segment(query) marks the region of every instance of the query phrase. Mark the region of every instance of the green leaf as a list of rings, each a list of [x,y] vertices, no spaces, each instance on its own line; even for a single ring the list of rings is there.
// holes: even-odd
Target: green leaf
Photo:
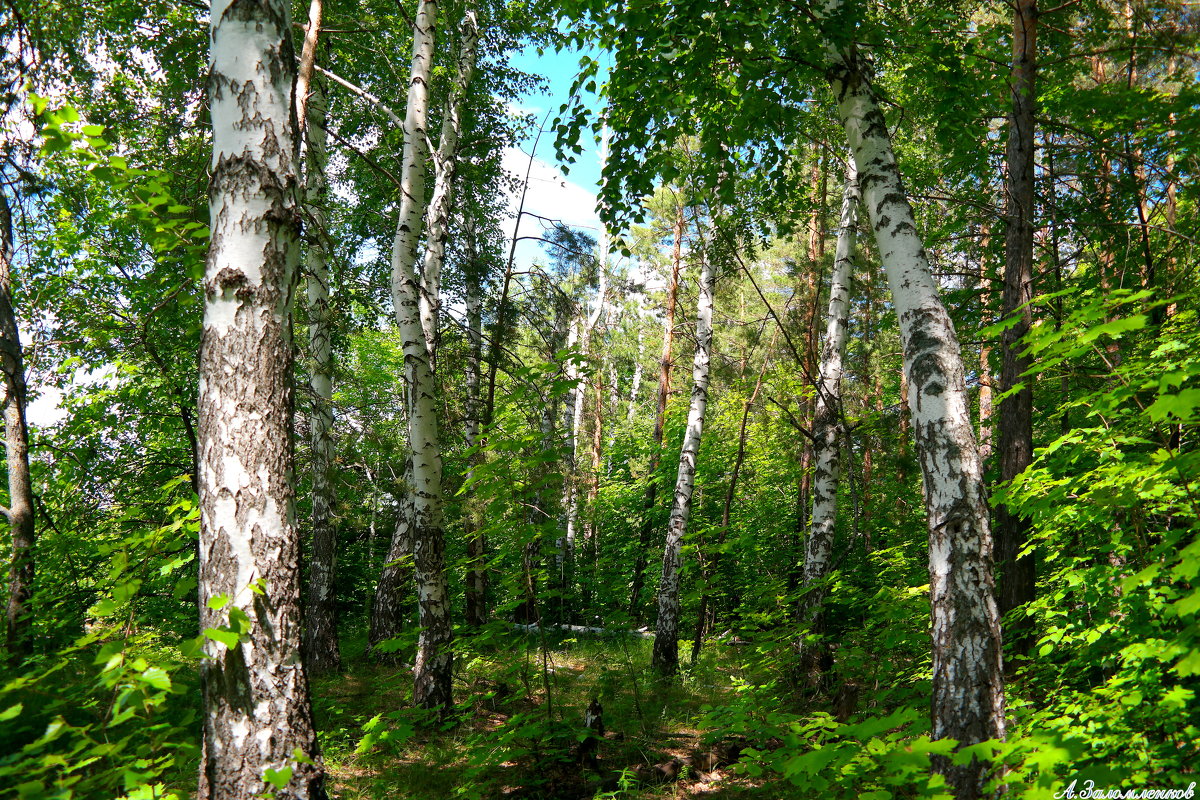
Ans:
[[[111,598],[103,598],[92,607],[91,614],[97,617],[104,617],[113,615],[119,610],[120,605]]]
[[[209,599],[206,604],[209,609],[216,610],[220,610],[226,607],[232,600],[231,596],[225,593],[221,593],[214,596]]]
[[[228,649],[233,649],[237,647],[240,641],[240,634],[234,631],[216,628],[206,628],[203,633],[206,637],[225,645]]]
[[[1146,410],[1152,421],[1162,421],[1170,417],[1174,417],[1184,420],[1190,420],[1196,415],[1196,411],[1200,406],[1200,389],[1185,389],[1176,394],[1167,394],[1161,395]]]
[[[1200,650],[1193,650],[1177,663],[1172,670],[1182,677],[1194,675],[1200,675]]]
[[[20,715],[23,709],[23,704],[19,703],[10,707],[1,712],[0,713],[0,721],[5,721],[13,719]]]
[[[292,778],[293,770],[291,766],[286,766],[278,770],[267,768],[264,772],[263,779],[278,790],[282,790],[287,787]]]
[[[141,673],[141,679],[146,683],[155,688],[165,690],[169,690],[172,685],[170,678],[166,671],[160,667],[150,667]]]

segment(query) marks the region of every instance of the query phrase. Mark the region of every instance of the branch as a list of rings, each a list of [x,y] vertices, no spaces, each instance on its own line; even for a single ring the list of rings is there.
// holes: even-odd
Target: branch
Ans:
[[[331,80],[378,107],[393,123],[402,129],[404,124],[402,118],[377,96],[328,70],[318,65],[314,65],[314,69]]]
[[[338,142],[352,151],[359,156],[372,168],[389,179],[397,188],[403,189],[401,182],[389,171],[360,149],[342,137],[334,129],[330,128],[326,132]]]
[[[813,434],[802,425],[790,409],[780,403],[772,397],[768,396],[768,400],[776,405],[786,413],[789,421],[795,429],[805,436],[811,442],[816,444]]]

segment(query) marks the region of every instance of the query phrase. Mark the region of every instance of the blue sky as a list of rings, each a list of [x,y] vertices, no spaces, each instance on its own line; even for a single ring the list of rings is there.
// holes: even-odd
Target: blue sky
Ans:
[[[542,235],[552,220],[584,230],[599,239],[600,231],[595,196],[599,188],[600,168],[599,144],[590,135],[582,139],[583,153],[577,155],[567,174],[555,155],[553,130],[549,130],[541,136],[530,178],[524,210],[539,217],[524,215],[520,225],[517,262],[525,265],[542,255],[541,243],[528,238]],[[560,106],[568,100],[582,52],[575,50],[557,52],[549,50],[540,55],[533,46],[512,55],[512,66],[547,79],[545,91],[527,94],[518,101],[522,108],[541,120],[550,112],[548,128],[559,113]],[[504,167],[523,179],[529,164],[529,153],[536,135],[534,130],[517,149],[506,151],[504,158]],[[512,196],[509,209],[516,212],[517,198]],[[511,238],[513,226],[511,221],[504,227]],[[589,101],[595,106],[596,97],[589,97]]]
[[[548,50],[540,56],[535,47],[528,47],[512,56],[513,66],[529,73],[543,76],[547,82],[547,93],[531,94],[522,98],[522,105],[540,118],[548,111],[552,111],[550,120],[557,116],[559,107],[569,99],[571,85],[578,71],[579,60],[584,51],[570,50],[559,52]],[[600,163],[598,143],[589,136],[582,141],[584,153],[576,156],[577,162],[569,167],[568,180],[593,193],[599,189]],[[551,164],[557,164],[553,146],[553,131],[544,134],[538,149],[537,157]],[[522,147],[527,152],[532,143],[532,135]],[[598,51],[586,51],[594,57]],[[595,108],[595,97],[589,98]]]

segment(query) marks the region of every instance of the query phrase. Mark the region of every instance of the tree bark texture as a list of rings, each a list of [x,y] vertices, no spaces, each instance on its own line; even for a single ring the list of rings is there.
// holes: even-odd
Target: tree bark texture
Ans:
[[[404,353],[408,414],[408,442],[411,454],[409,502],[405,503],[395,536],[411,542],[418,597],[418,649],[414,666],[414,704],[424,708],[446,707],[452,702],[452,632],[444,550],[442,468],[437,415],[437,388],[434,382],[430,349],[422,322],[421,307],[422,284],[414,269],[425,207],[425,163],[427,158],[428,88],[432,65],[437,8],[436,0],[420,0],[415,17],[410,81],[404,126],[405,138],[401,174],[402,196],[391,257],[392,275],[392,299]],[[385,604],[397,610],[399,602]]]
[[[647,552],[653,531],[653,513],[657,501],[658,483],[657,472],[661,456],[666,410],[670,388],[675,317],[682,260],[682,240],[685,222],[683,208],[679,206],[673,232],[673,249],[671,275],[668,282],[662,351],[660,355],[655,424],[641,528],[639,534],[637,553],[633,572],[629,613],[636,627],[641,625],[643,614],[641,599],[647,562]]]
[[[987,463],[993,452],[994,416],[991,366],[990,366],[991,344],[985,341],[980,344],[979,365],[979,392],[978,396],[979,412],[979,444],[981,467],[986,473]],[[978,273],[979,285],[986,286],[991,279],[989,263],[990,224],[985,221],[981,231],[981,250]],[[980,315],[985,324],[988,320],[986,304],[981,301]]]
[[[652,667],[661,674],[669,675],[678,672],[678,645],[681,603],[680,598],[680,573],[682,565],[682,546],[691,511],[697,458],[701,442],[708,396],[709,376],[712,341],[713,295],[716,268],[713,260],[705,256],[700,279],[696,331],[696,348],[693,367],[693,386],[668,527],[658,594],[658,617],[652,657]]]
[[[465,99],[474,73],[479,32],[473,5],[469,4],[464,10],[460,30],[459,52],[454,82],[450,94],[446,100],[438,148],[434,155],[435,187],[425,216],[426,246],[421,273],[421,321],[431,359],[435,358],[438,340],[441,276],[446,244],[448,237],[452,195],[456,170]]]
[[[290,314],[298,259],[299,186],[293,97],[295,66],[287,4],[276,1],[217,0],[212,4],[209,94],[213,134],[210,192],[211,240],[204,282],[205,308],[201,340],[198,431],[200,508],[199,587],[201,629],[225,636],[206,636],[200,669],[204,701],[203,744],[198,796],[201,800],[241,800],[266,791],[265,770],[291,771],[290,781],[274,797],[325,798],[324,775],[313,726],[307,678],[301,654],[299,539],[294,520]]]
[[[803,602],[807,622],[811,624],[816,620],[823,593],[818,587],[830,572],[837,513],[837,501],[841,469],[842,412],[841,382],[848,338],[849,294],[856,244],[857,211],[860,195],[855,167],[852,159],[847,165],[847,177],[839,219],[839,228],[829,294],[825,340],[818,369],[813,426],[814,464],[809,532],[805,544],[803,584],[807,592]]]
[[[1034,225],[1035,200],[1035,136],[1034,119],[1035,103],[1037,0],[1018,0],[1014,7],[1011,109],[1007,145],[1005,267],[1002,307],[1002,319],[1017,318],[1017,323],[1005,329],[1001,339],[1002,360],[998,419],[1000,480],[1009,483],[1032,463],[1033,445],[1032,425],[1033,377],[1024,375],[1032,366],[1032,358],[1022,354],[1023,340],[1032,325]],[[1029,537],[1031,522],[1003,504],[996,507],[996,559],[999,576],[998,601],[1001,616],[1034,599],[1035,563],[1032,554],[1017,558]],[[1028,619],[1010,630],[1010,646],[1024,653],[1032,644]]]
[[[27,391],[23,353],[13,301],[12,264],[14,253],[11,206],[7,194],[0,189],[0,367],[3,371],[6,463],[10,505],[3,512],[10,525],[12,543],[6,616],[5,646],[10,660],[19,661],[33,652],[33,613],[31,605],[35,572],[35,515],[29,459],[29,441],[26,417]]]
[[[573,397],[572,409],[570,474],[567,481],[564,503],[567,513],[565,558],[569,561],[574,559],[576,541],[579,530],[579,498],[582,473],[580,469],[580,438],[583,426],[588,376],[582,375],[573,362],[570,379],[576,381]],[[586,317],[580,320],[577,344],[589,367],[595,367],[591,362],[593,336],[606,307],[607,295],[607,263],[610,244],[607,230],[602,230],[600,243],[599,282],[595,304]],[[569,563],[565,568],[569,572],[574,568]]]
[[[828,77],[858,170],[859,181],[900,324],[905,370],[909,383],[909,407],[923,477],[929,536],[933,685],[931,712],[933,738],[953,738],[963,746],[1004,736],[1004,701],[999,618],[994,596],[989,520],[977,447],[970,417],[960,348],[951,319],[941,301],[902,182],[884,117],[864,64],[853,50],[828,46]],[[985,774],[979,761],[956,767],[941,758],[936,765],[960,800],[978,797]],[[825,6],[827,12],[841,9],[836,0]]]
[[[332,385],[333,361],[331,342],[333,321],[330,304],[328,259],[330,246],[326,208],[328,201],[326,131],[327,103],[324,80],[319,77],[310,85],[312,90],[306,106],[308,120],[306,124],[305,191],[306,214],[310,230],[306,290],[309,320],[311,413],[312,537],[305,612],[305,654],[311,674],[335,672],[340,669],[335,582],[337,535],[333,506],[335,499],[332,471],[335,456]]]
[[[466,319],[469,344],[466,375],[466,416],[464,438],[468,449],[475,447],[480,440],[482,408],[480,390],[482,372],[483,332],[482,324],[483,280],[479,260],[473,257],[466,270]],[[482,626],[487,618],[486,595],[487,590],[486,541],[480,510],[474,504],[465,516],[468,561],[465,593],[466,611],[465,616],[467,625],[474,627]],[[479,463],[479,454],[471,455],[470,467],[466,479],[468,485],[472,482],[474,466]],[[472,241],[471,252],[475,253]]]

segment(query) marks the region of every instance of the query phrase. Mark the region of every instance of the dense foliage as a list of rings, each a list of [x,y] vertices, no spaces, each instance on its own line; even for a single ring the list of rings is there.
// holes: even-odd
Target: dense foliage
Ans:
[[[477,75],[464,100],[433,372],[440,432],[446,561],[454,634],[454,702],[432,711],[412,701],[419,632],[412,546],[397,559],[392,535],[413,493],[405,348],[387,287],[400,190],[413,4],[326,0],[317,63],[330,94],[327,230],[302,219],[304,257],[329,242],[335,456],[331,475],[341,672],[309,677],[324,766],[335,797],[661,797],[952,797],[940,761],[985,761],[990,791],[1035,798],[1074,787],[1183,790],[1200,778],[1200,336],[1197,10],[1175,0],[1084,0],[1041,10],[1039,19],[1031,327],[1019,347],[1032,358],[1034,460],[1014,481],[1002,481],[997,424],[1005,317],[1005,188],[1013,14],[1007,3],[764,4],[456,2],[443,5],[431,86],[431,137],[447,113],[462,18],[477,7],[483,34]],[[238,607],[221,626],[198,629],[197,423],[211,125],[204,93],[208,6],[198,3],[1,2],[0,181],[13,226],[3,272],[24,353],[36,538],[27,653],[12,647],[0,669],[0,795],[24,798],[187,797],[195,793],[204,707],[199,666],[206,641],[237,649],[252,627]],[[1020,557],[1036,564],[1036,597],[1004,617],[1006,739],[960,744],[931,737],[930,569],[921,458],[914,441],[901,324],[865,216],[851,279],[847,354],[838,403],[842,469],[832,567],[816,584],[801,577],[813,506],[813,419],[847,150],[821,53],[833,46],[866,55],[929,260],[955,326],[989,498],[1032,524]],[[659,569],[693,399],[699,277],[705,263],[717,268],[708,404],[681,554],[681,675],[662,677],[649,668]],[[582,138],[606,138],[597,231],[540,218],[539,246],[508,239],[531,181],[501,166],[518,146],[580,156]],[[293,307],[296,519],[307,543],[313,527],[309,305]],[[515,54],[557,49],[582,57],[572,99],[545,124],[520,110],[545,81],[514,67]],[[387,567],[403,570],[403,633],[368,642],[375,591]],[[263,792],[290,798],[291,766],[263,772]],[[584,724],[592,702],[603,704],[606,730]]]

